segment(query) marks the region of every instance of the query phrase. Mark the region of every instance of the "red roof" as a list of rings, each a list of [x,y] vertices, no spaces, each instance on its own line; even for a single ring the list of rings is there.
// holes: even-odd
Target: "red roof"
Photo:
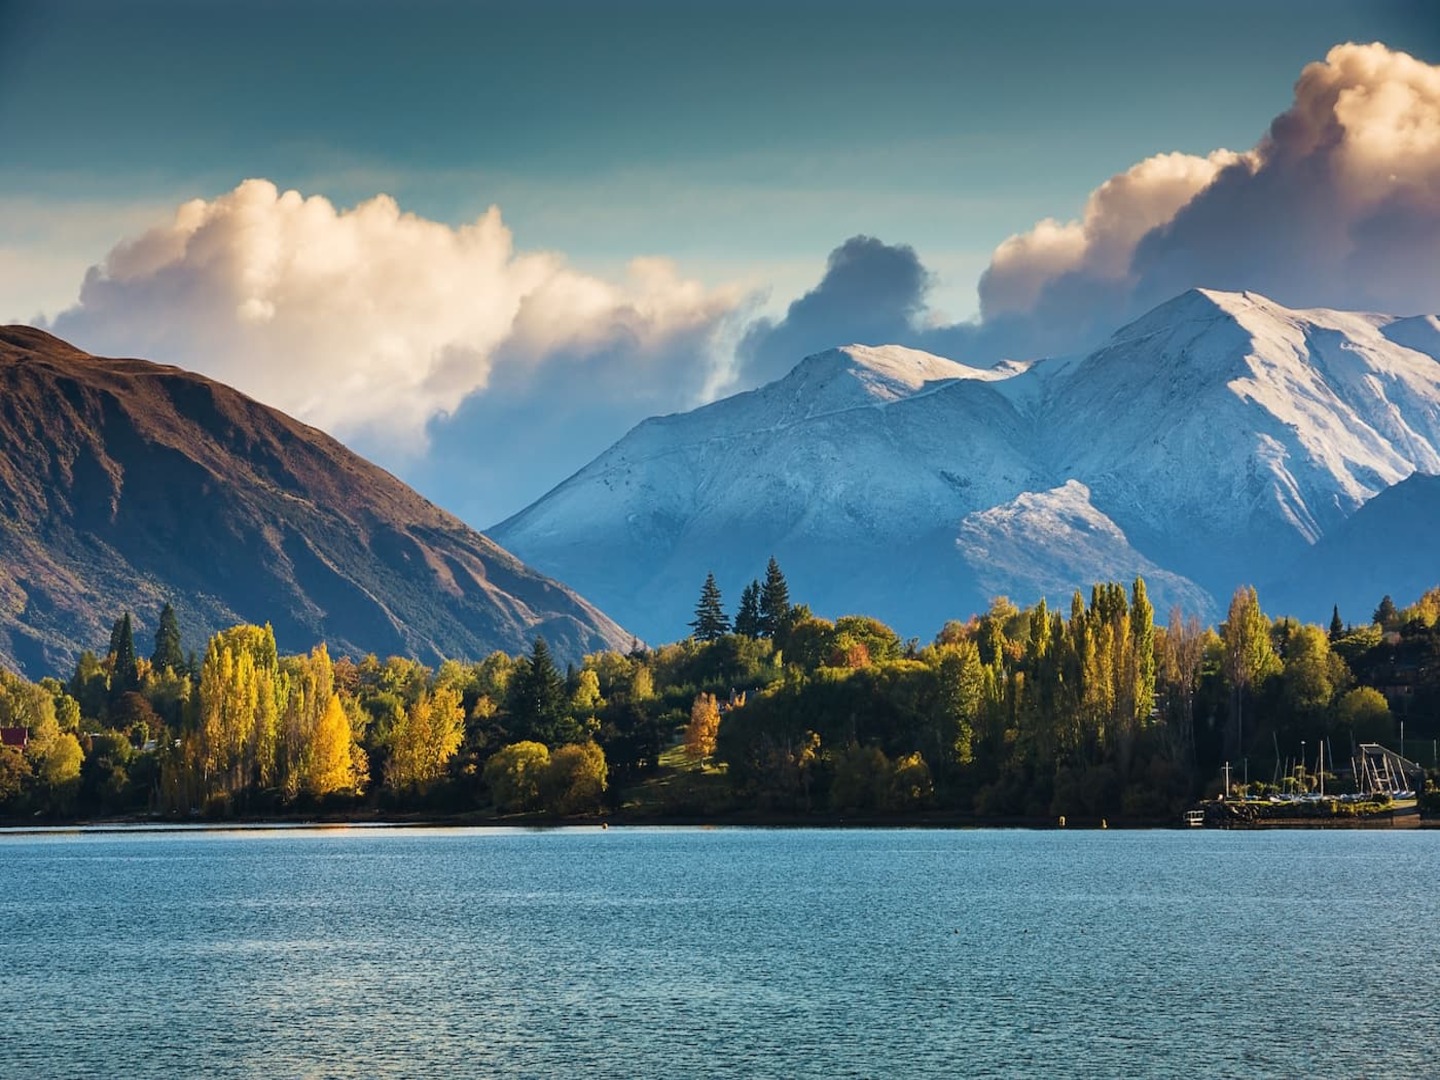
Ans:
[[[23,749],[28,745],[28,730],[24,727],[2,727],[0,731],[0,745],[17,747]]]

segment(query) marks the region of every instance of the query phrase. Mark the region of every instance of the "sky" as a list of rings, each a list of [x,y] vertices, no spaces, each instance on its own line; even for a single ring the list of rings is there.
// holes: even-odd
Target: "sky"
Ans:
[[[101,2],[0,3],[0,320],[38,323],[94,352],[161,359],[210,374],[333,433],[480,528],[523,508],[649,415],[685,409],[781,375],[809,352],[850,341],[908,343],[971,363],[1080,350],[1185,287],[1254,288],[1289,304],[1364,307],[1407,314],[1440,310],[1440,32],[1433,2],[991,3],[922,2],[614,3]]]

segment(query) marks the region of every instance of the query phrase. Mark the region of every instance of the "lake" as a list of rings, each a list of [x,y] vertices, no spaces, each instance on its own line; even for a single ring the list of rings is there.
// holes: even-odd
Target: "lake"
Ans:
[[[0,834],[0,1077],[208,1076],[835,1077],[1440,1075],[1440,831],[1108,831],[597,828],[549,829],[328,829]]]

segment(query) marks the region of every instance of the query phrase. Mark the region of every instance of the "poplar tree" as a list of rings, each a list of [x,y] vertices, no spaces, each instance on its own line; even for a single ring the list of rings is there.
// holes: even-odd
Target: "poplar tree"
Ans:
[[[1235,696],[1236,710],[1237,750],[1244,753],[1243,707],[1246,690],[1279,667],[1269,636],[1269,623],[1260,608],[1256,591],[1253,586],[1242,586],[1234,593],[1221,634],[1224,650],[1225,675]]]
[[[714,754],[717,733],[720,725],[720,713],[715,695],[703,692],[696,696],[692,704],[691,718],[685,732],[684,743],[688,756],[698,762]]]
[[[1137,576],[1132,587],[1131,618],[1133,680],[1133,697],[1134,717],[1137,722],[1143,722],[1150,714],[1154,706],[1156,673],[1154,610],[1149,600],[1143,578]]]
[[[712,573],[707,573],[695,611],[695,619],[689,623],[695,639],[703,643],[708,643],[718,640],[730,631],[730,622],[723,609],[721,594]]]

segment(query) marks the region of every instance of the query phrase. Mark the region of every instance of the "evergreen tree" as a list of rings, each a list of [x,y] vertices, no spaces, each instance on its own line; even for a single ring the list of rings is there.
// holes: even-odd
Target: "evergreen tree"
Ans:
[[[110,656],[113,660],[111,672],[110,695],[112,702],[118,700],[120,696],[138,688],[139,682],[138,660],[135,652],[131,614],[127,611],[116,623],[112,631],[110,646]]]
[[[509,710],[517,731],[528,737],[552,746],[566,741],[566,707],[567,697],[564,678],[555,664],[545,639],[537,636],[529,658],[518,665],[510,683]]]
[[[1338,604],[1333,607],[1332,618],[1329,629],[1329,636],[1332,643],[1337,640],[1343,635],[1344,629],[1338,610]]]
[[[751,638],[761,637],[761,620],[759,602],[761,589],[758,581],[753,580],[743,591],[734,624],[734,632],[738,635]]]
[[[791,608],[787,582],[773,555],[768,562],[765,579],[759,595],[759,612],[760,636],[773,638],[784,627]]]
[[[162,673],[168,669],[177,672],[183,671],[185,664],[185,655],[182,648],[179,626],[173,607],[167,602],[162,609],[155,638],[155,649],[151,659],[151,665],[155,672]]]
[[[1373,622],[1386,630],[1393,629],[1399,620],[1399,612],[1389,594],[1383,597],[1373,615]]]
[[[689,623],[693,631],[693,635],[698,641],[706,643],[716,641],[730,631],[730,622],[723,609],[721,594],[712,572],[707,574],[695,611],[695,619]]]

